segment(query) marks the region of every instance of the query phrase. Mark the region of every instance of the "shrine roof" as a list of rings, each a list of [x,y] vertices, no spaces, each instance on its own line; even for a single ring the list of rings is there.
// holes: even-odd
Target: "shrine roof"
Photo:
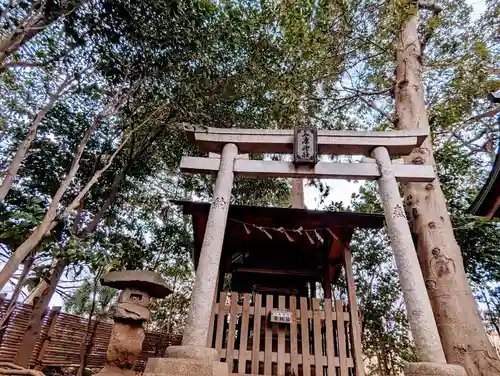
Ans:
[[[320,246],[328,246],[332,248],[332,258],[338,257],[341,253],[344,246],[348,244],[355,228],[382,228],[384,224],[384,216],[380,214],[372,214],[349,212],[338,212],[302,209],[235,205],[230,205],[223,249],[223,253],[234,252],[234,250],[246,247],[257,247],[261,249],[270,249],[282,246],[287,247],[296,247],[306,251],[316,249]],[[193,262],[197,265],[203,239],[210,206],[211,203],[176,200],[172,203],[183,208],[183,215],[192,215],[194,236],[194,249]],[[327,240],[326,244],[321,243],[314,232],[315,228],[321,237]],[[309,236],[295,231],[301,228],[309,231]],[[329,243],[339,243],[326,245],[329,237],[334,234],[335,239]],[[278,228],[283,228],[287,234],[278,232]],[[267,233],[259,229],[259,227],[266,229]]]
[[[270,207],[242,205],[230,205],[228,218],[239,219],[246,217],[254,218],[265,222],[270,225],[277,226],[285,226],[300,227],[326,227],[330,226],[334,227],[357,228],[382,228],[384,224],[384,218],[383,214],[331,211],[290,208]],[[210,203],[204,202],[197,202],[186,200],[171,200],[175,205],[182,206],[184,215],[203,216],[207,217],[210,207]]]
[[[468,212],[474,215],[487,217],[490,218],[500,218],[500,207],[498,202],[500,195],[500,150],[498,151],[489,176],[486,182],[468,210]]]

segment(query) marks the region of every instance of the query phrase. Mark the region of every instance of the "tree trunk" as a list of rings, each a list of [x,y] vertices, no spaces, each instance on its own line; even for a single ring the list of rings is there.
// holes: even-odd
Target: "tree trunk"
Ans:
[[[380,354],[378,352],[377,357],[378,367],[379,371],[379,375],[381,376],[385,376],[384,373],[382,366],[382,358]]]
[[[119,190],[125,176],[125,168],[121,169],[119,174],[116,175],[114,180],[110,189],[110,193],[101,207],[98,213],[93,217],[91,222],[84,228],[78,236],[83,237],[95,231],[99,223],[102,219],[111,205],[113,204],[119,192]]]
[[[0,187],[0,201],[3,201],[7,195],[14,181],[22,162],[23,161],[27,151],[36,135],[37,130],[38,126],[46,113],[45,108],[38,112],[37,116],[30,125],[28,129],[28,133],[25,139],[21,143],[18,148],[9,166],[5,176]]]
[[[98,280],[101,273],[98,273],[94,280],[92,296],[92,303],[91,308],[87,322],[87,326],[85,334],[80,345],[80,363],[78,371],[76,376],[83,376],[86,367],[86,363],[88,359],[87,353],[91,347],[93,342],[93,338],[95,335],[95,330],[97,326],[98,322],[97,321],[93,331],[90,330],[92,325],[92,318],[94,314],[96,302],[97,288]],[[91,336],[89,345],[86,345],[90,333]]]
[[[34,348],[40,334],[44,315],[47,310],[50,301],[54,293],[66,264],[65,260],[60,259],[58,263],[51,268],[51,272],[45,288],[37,298],[33,300],[31,317],[27,328],[24,334],[16,356],[14,362],[23,367],[27,367]]]
[[[95,230],[98,224],[104,216],[109,208],[114,202],[119,191],[120,185],[124,177],[124,170],[122,169],[120,173],[116,176],[111,188],[108,196],[97,214],[93,218],[90,224],[81,231],[76,237],[82,238],[91,233]],[[34,301],[42,295],[45,290],[49,287],[49,283],[43,278],[36,287],[30,294],[25,302],[27,304],[33,305]],[[55,270],[57,270],[61,262],[64,262],[63,270],[67,263],[61,259],[57,258],[52,259],[51,273]]]
[[[0,39],[0,74],[5,71],[5,67],[3,63],[6,59],[28,42],[42,32],[55,21],[65,16],[73,11],[81,5],[84,1],[79,1],[73,4],[73,9],[64,9],[56,14],[53,10],[47,9],[45,1],[37,1],[31,2],[31,8],[34,12],[29,14],[21,20],[19,20],[16,29]],[[9,18],[8,10],[4,9],[8,13],[4,16]]]
[[[2,332],[6,322],[8,321],[15,307],[18,298],[21,292],[23,285],[34,262],[34,257],[31,255],[24,260],[23,265],[23,270],[17,283],[10,300],[9,304],[6,309],[5,313],[0,321],[0,332]]]
[[[96,115],[80,141],[77,148],[69,171],[52,198],[51,204],[42,222],[35,230],[16,250],[0,272],[0,290],[2,290],[29,252],[31,252],[38,244],[57,224],[55,220],[60,201],[66,192],[79,169],[81,159],[87,143],[95,130],[102,121],[112,116],[116,115],[121,107],[133,92],[137,89],[139,82],[137,82],[128,91],[118,90],[101,112]],[[78,208],[80,202],[88,191],[106,169],[110,166],[112,161],[123,147],[126,142],[122,142],[113,154],[105,167],[96,172],[91,179],[68,207],[64,210],[63,215],[67,215],[72,210]],[[127,141],[132,135],[133,131],[126,138]]]
[[[47,25],[49,21],[45,15],[43,5],[36,13],[23,19],[15,30],[14,30],[8,35],[0,39],[0,65],[13,53],[43,30]],[[1,68],[0,73],[3,71]]]
[[[95,129],[103,118],[98,115],[87,130],[79,144],[71,166],[65,178],[61,183],[57,191],[53,197],[51,204],[42,222],[28,238],[16,249],[11,257],[0,272],[0,290],[4,288],[12,275],[17,269],[26,256],[31,252],[51,229],[53,222],[56,217],[59,203],[71,183],[79,168],[79,163],[84,151],[87,142]]]
[[[86,347],[82,365],[82,376],[86,375],[85,374],[85,370],[87,366],[90,355],[95,344],[95,339],[97,331],[97,328],[98,330],[101,319],[101,317],[102,316],[98,315],[94,323],[92,330],[90,334],[90,339],[88,344]]]
[[[445,354],[449,363],[460,364],[464,366],[470,376],[492,376],[500,374],[500,361],[488,337],[466,276],[460,249],[455,239],[443,192],[437,179],[432,183],[407,183],[403,185],[409,217],[412,224],[412,230],[416,234],[417,252]],[[417,31],[418,21],[418,12],[416,8],[414,13],[407,18],[400,32],[396,55],[397,65],[396,70],[395,105],[399,129],[429,128],[425,104],[422,79],[421,50]],[[407,163],[435,165],[430,137],[416,150],[407,158]]]
[[[39,124],[43,121],[47,112],[51,110],[62,95],[69,86],[73,79],[72,78],[68,78],[60,85],[55,93],[49,97],[48,102],[40,109],[28,128],[28,133],[25,139],[21,143],[16,151],[15,155],[9,166],[9,167],[0,187],[0,201],[3,201],[7,195],[14,181],[22,162],[36,135]]]
[[[58,283],[61,276],[67,264],[66,260],[59,258],[53,258],[50,269],[47,278],[42,278],[38,284],[31,292],[27,298],[24,303],[31,306],[34,306],[35,302],[40,299],[45,295],[50,294],[48,295],[52,296]],[[52,286],[53,277],[54,272],[60,275],[56,277],[56,284]],[[53,291],[48,291],[51,287],[53,287]]]

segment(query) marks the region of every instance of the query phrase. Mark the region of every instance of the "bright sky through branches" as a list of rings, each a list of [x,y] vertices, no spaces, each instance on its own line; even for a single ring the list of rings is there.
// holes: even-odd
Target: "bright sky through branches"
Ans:
[[[330,194],[327,201],[322,205],[319,204],[319,195],[318,190],[314,187],[305,187],[305,204],[308,209],[320,209],[328,205],[332,202],[343,202],[345,206],[348,206],[351,200],[352,194],[358,192],[360,187],[365,181],[354,182],[350,182],[342,180],[329,180],[328,183],[330,187]],[[467,3],[473,7],[472,18],[474,20],[478,19],[485,10],[486,8],[486,4],[485,0],[467,0]]]

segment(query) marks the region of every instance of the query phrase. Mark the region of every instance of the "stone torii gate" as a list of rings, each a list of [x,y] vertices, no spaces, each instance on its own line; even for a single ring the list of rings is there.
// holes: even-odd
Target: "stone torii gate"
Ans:
[[[432,166],[391,163],[391,156],[407,156],[428,137],[428,130],[372,132],[348,131],[312,131],[312,146],[308,137],[306,146],[316,159],[317,155],[361,155],[373,157],[363,163],[344,163],[322,162],[301,165],[291,162],[247,159],[238,157],[239,154],[256,153],[277,153],[296,154],[300,141],[292,130],[224,129],[218,128],[190,127],[185,129],[189,138],[203,152],[221,154],[218,158],[182,157],[181,171],[191,173],[217,174],[213,199],[211,204],[194,285],[189,312],[181,346],[167,348],[166,358],[151,358],[144,373],[171,376],[183,376],[228,375],[227,365],[219,362],[216,350],[209,347],[207,341],[222,249],[234,176],[255,176],[304,178],[377,180],[386,220],[386,224],[396,262],[404,299],[419,362],[406,364],[405,376],[466,376],[465,370],[460,366],[447,364],[439,336],[399,191],[397,182],[432,182],[435,178],[435,172]],[[360,375],[364,372],[358,369],[356,375]]]

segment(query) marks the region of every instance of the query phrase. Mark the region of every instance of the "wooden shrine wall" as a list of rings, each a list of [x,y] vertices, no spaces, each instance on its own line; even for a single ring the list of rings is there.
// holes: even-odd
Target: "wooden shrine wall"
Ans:
[[[240,294],[234,293],[220,293],[219,303],[215,303],[212,315],[212,324],[208,340],[215,349],[219,350],[221,361],[226,362],[231,375],[322,376],[355,376],[353,347],[351,341],[350,315],[346,310],[343,301],[333,302],[329,299],[314,299],[255,294]],[[291,324],[268,324],[268,314],[272,308],[289,309],[292,315]]]

